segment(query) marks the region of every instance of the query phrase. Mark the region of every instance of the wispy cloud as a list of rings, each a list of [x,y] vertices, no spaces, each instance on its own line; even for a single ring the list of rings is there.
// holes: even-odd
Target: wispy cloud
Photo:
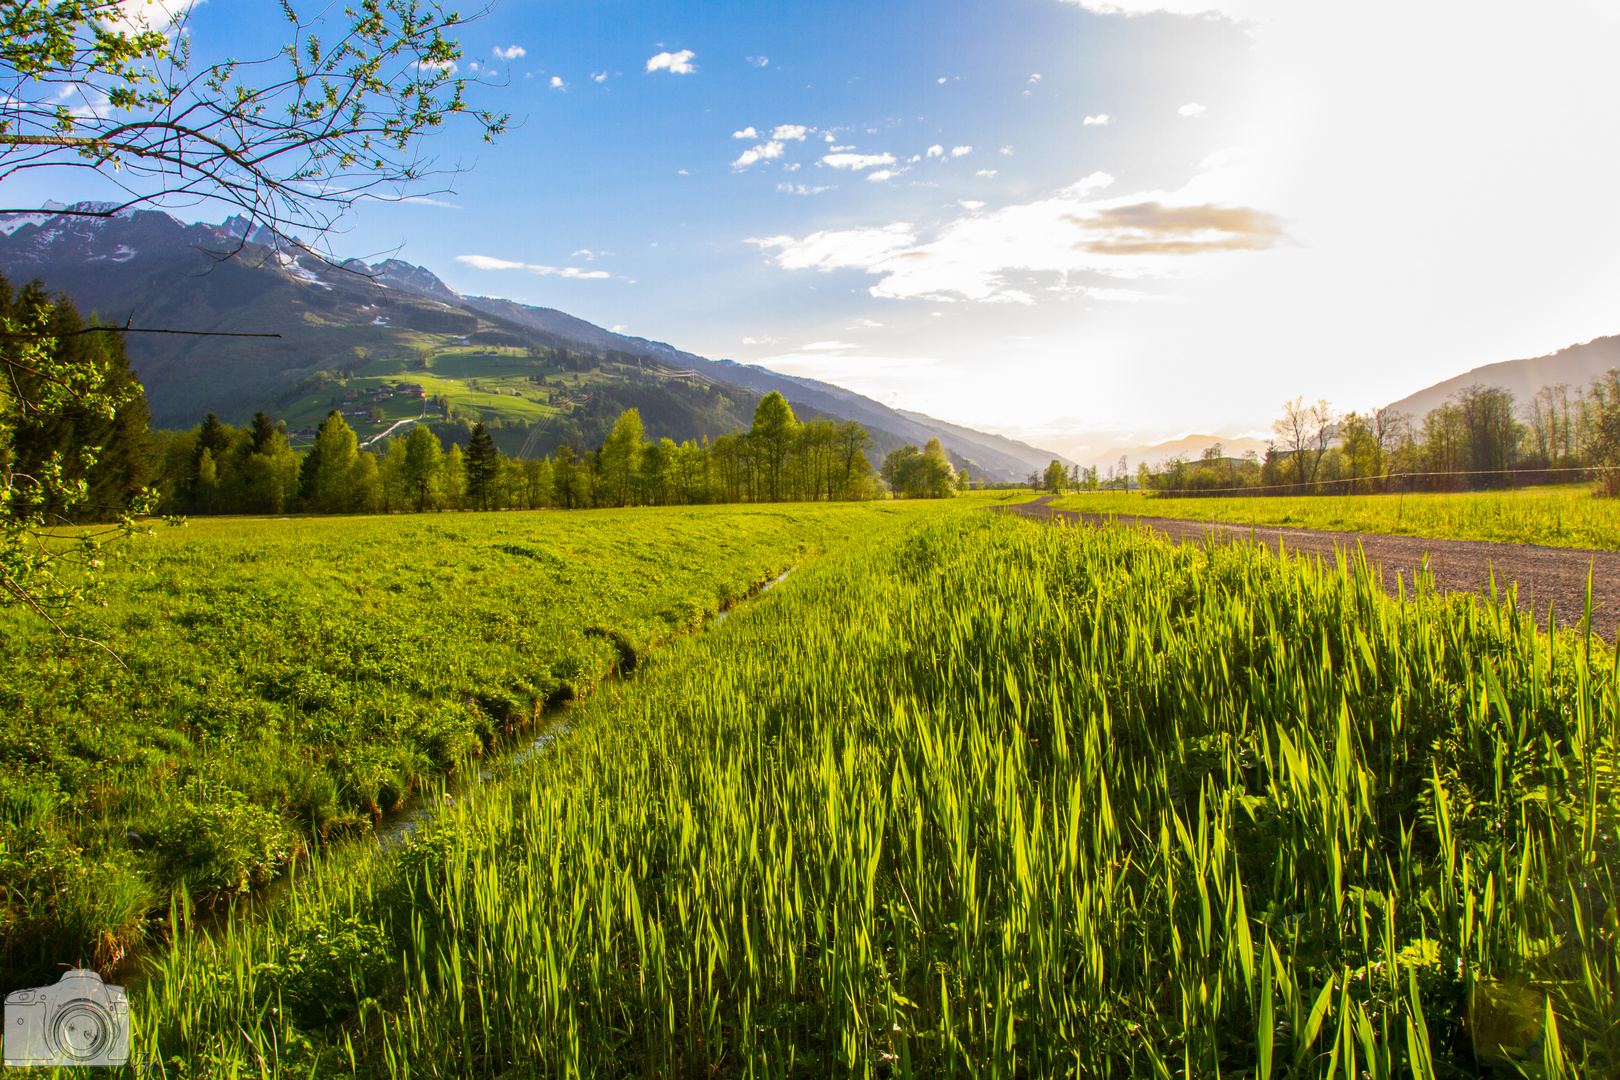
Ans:
[[[778,158],[782,156],[785,148],[781,142],[771,141],[756,146],[743,152],[731,165],[735,168],[745,168],[762,160]]]
[[[1009,146],[1004,146],[999,149],[999,154],[1011,156],[1014,152],[1013,146],[1007,145]]]
[[[858,171],[873,167],[893,165],[897,163],[895,157],[888,153],[866,155],[853,153],[833,153],[823,156],[822,162],[834,168]]]
[[[691,50],[683,50],[674,53],[662,52],[650,58],[645,65],[648,73],[660,70],[667,70],[674,74],[689,74],[695,72],[695,66],[691,62],[696,54]]]
[[[517,45],[514,45],[504,48],[497,46],[492,51],[494,56],[500,59],[509,61],[526,55],[526,50],[522,47]]]
[[[754,66],[761,67],[767,66],[769,62],[769,57],[762,55],[757,56],[750,56],[746,58],[747,62]]]
[[[507,260],[481,255],[457,255],[456,260],[480,270],[521,270],[539,275],[581,279],[607,279],[612,276],[608,272],[599,270],[590,271],[575,267],[558,267]]]
[[[975,172],[975,176],[985,178],[990,178],[996,176],[999,170],[991,169],[982,169]]]
[[[777,185],[777,191],[804,196],[813,195],[829,189],[836,185],[813,186],[784,182]]]
[[[1112,117],[1108,114],[1099,114],[1085,116],[1082,123],[1086,126],[1108,126],[1112,121]]]

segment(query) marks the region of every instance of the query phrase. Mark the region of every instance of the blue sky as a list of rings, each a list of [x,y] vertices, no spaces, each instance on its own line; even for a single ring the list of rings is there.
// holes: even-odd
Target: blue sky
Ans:
[[[786,4],[503,1],[464,30],[462,72],[502,84],[476,88],[477,103],[513,113],[512,132],[484,146],[467,125],[435,137],[433,150],[466,170],[430,202],[361,206],[332,245],[346,254],[389,252],[433,270],[458,290],[540,304],[692,350],[837,382],[896,405],[1027,438],[1077,456],[1198,430],[1233,435],[1264,430],[1285,398],[1326,396],[1343,409],[1376,406],[1465,369],[1619,331],[1620,219],[1614,205],[1618,6],[1596,0],[1303,4],[1272,0],[1033,0]],[[270,51],[280,31],[273,4],[208,0],[190,18],[196,56]]]

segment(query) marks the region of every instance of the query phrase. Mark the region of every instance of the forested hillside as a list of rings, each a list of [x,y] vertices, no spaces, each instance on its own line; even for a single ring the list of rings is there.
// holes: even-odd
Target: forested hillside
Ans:
[[[102,220],[44,214],[0,216],[0,271],[19,284],[34,279],[72,298],[81,312],[140,327],[280,337],[134,335],[127,345],[132,364],[141,374],[156,427],[190,429],[211,412],[227,423],[243,424],[261,409],[294,432],[314,427],[330,407],[354,404],[404,377],[441,401],[431,421],[443,441],[464,443],[472,424],[482,419],[508,454],[523,449],[536,425],[543,430],[528,452],[545,455],[566,443],[577,452],[596,448],[619,412],[636,407],[654,436],[679,440],[712,438],[745,422],[759,398],[775,390],[803,417],[858,421],[882,454],[939,438],[953,466],[995,480],[1019,480],[1057,455],[1009,440],[892,409],[836,386],[682,352],[664,343],[619,335],[555,310],[456,293],[429,271],[394,258],[370,265],[354,259],[340,265],[254,230],[243,220],[187,225],[162,212],[133,212]],[[546,424],[547,408],[520,387],[540,380],[567,403],[564,415]],[[370,439],[404,416],[397,401],[383,407],[381,426],[369,426],[370,416],[349,417],[362,439]]]

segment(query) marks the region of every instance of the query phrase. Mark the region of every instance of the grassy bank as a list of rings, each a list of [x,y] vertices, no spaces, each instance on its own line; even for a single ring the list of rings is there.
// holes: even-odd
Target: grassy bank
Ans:
[[[1552,638],[1512,614],[1462,598],[1394,604],[1363,569],[1344,576],[1237,547],[1179,548],[1127,530],[1059,530],[938,505],[874,512],[861,534],[722,624],[656,652],[631,681],[584,702],[553,749],[444,815],[438,826],[399,853],[314,876],[268,919],[216,943],[183,938],[136,1001],[141,1040],[171,1075],[564,1076],[568,1075],[1472,1077],[1515,1054],[1537,1076],[1613,1075],[1620,1063],[1615,942],[1616,690],[1612,658],[1573,634]]]
[[[1084,493],[1065,495],[1052,503],[1056,508],[1093,513],[1114,513],[1259,525],[1440,538],[1541,544],[1560,547],[1620,550],[1620,500],[1596,497],[1589,486],[1501,492],[1434,494],[1223,498],[1157,498],[1135,493]]]
[[[553,704],[588,692],[599,679],[816,551],[870,527],[878,507],[798,506],[440,515],[405,518],[208,520],[138,538],[108,555],[102,606],[79,613],[64,628],[106,647],[68,639],[15,608],[0,614],[0,978],[9,991],[74,963],[106,969],[144,938],[175,887],[214,901],[252,894],[306,854],[306,841],[360,835],[411,791]]]

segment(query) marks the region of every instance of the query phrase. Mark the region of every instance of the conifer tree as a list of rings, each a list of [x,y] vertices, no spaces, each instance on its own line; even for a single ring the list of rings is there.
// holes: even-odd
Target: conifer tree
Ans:
[[[464,461],[467,497],[470,506],[479,509],[489,509],[493,486],[500,469],[499,453],[490,434],[481,421],[473,429],[466,449]]]

